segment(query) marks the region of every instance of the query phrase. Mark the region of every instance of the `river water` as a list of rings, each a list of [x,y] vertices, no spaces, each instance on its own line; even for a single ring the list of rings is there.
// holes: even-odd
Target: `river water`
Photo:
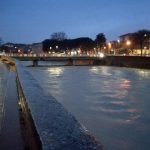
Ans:
[[[28,67],[29,72],[36,78],[43,89],[51,94],[69,111],[99,140],[102,142],[106,150],[149,150],[150,146],[150,70],[132,69],[115,67],[93,66],[68,66],[56,67],[52,67]]]
[[[6,94],[7,82],[8,70],[5,65],[0,62],[0,134],[1,132],[1,131],[3,123],[5,112],[5,100]]]

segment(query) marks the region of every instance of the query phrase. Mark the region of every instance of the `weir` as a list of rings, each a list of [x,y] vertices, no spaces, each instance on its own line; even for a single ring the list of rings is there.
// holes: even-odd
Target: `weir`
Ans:
[[[25,119],[23,123],[28,124],[29,128],[33,128],[34,129],[33,133],[36,139],[31,140],[36,142],[39,146],[39,149],[48,150],[53,149],[51,150],[59,149],[68,150],[68,149],[72,150],[76,150],[80,149],[85,150],[89,149],[92,150],[102,150],[103,148],[102,144],[98,141],[77,121],[75,117],[71,114],[59,103],[57,101],[53,96],[49,94],[44,92],[37,82],[32,76],[19,62],[20,61],[16,61],[16,65],[18,78],[18,83],[20,92],[20,97],[21,99],[19,103],[21,108],[21,111],[23,111],[25,118]]]

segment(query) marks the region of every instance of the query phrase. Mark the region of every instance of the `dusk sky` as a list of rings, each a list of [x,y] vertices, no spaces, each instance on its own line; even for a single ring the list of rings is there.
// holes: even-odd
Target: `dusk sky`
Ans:
[[[111,40],[117,40],[120,35],[131,32],[134,32],[141,29],[146,29],[150,30],[150,0],[94,0],[0,0],[0,36],[4,42],[27,43],[40,42],[45,39],[50,38],[50,35],[55,32],[65,32],[69,38],[88,37],[94,39],[98,33],[104,33],[108,41]]]

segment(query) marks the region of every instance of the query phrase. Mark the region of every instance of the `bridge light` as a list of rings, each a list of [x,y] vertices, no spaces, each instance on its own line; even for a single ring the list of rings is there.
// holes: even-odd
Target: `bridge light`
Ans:
[[[101,58],[105,57],[104,56],[104,53],[101,53],[101,52],[97,55]]]

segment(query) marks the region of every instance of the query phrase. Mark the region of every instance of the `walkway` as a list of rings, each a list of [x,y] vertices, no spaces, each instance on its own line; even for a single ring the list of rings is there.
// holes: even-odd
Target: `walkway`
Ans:
[[[0,135],[0,150],[23,150],[23,143],[22,139],[20,126],[19,119],[19,114],[17,100],[18,100],[17,93],[15,77],[16,77],[15,73],[11,72],[9,74],[8,85],[5,102],[5,111],[4,122],[1,134]]]

